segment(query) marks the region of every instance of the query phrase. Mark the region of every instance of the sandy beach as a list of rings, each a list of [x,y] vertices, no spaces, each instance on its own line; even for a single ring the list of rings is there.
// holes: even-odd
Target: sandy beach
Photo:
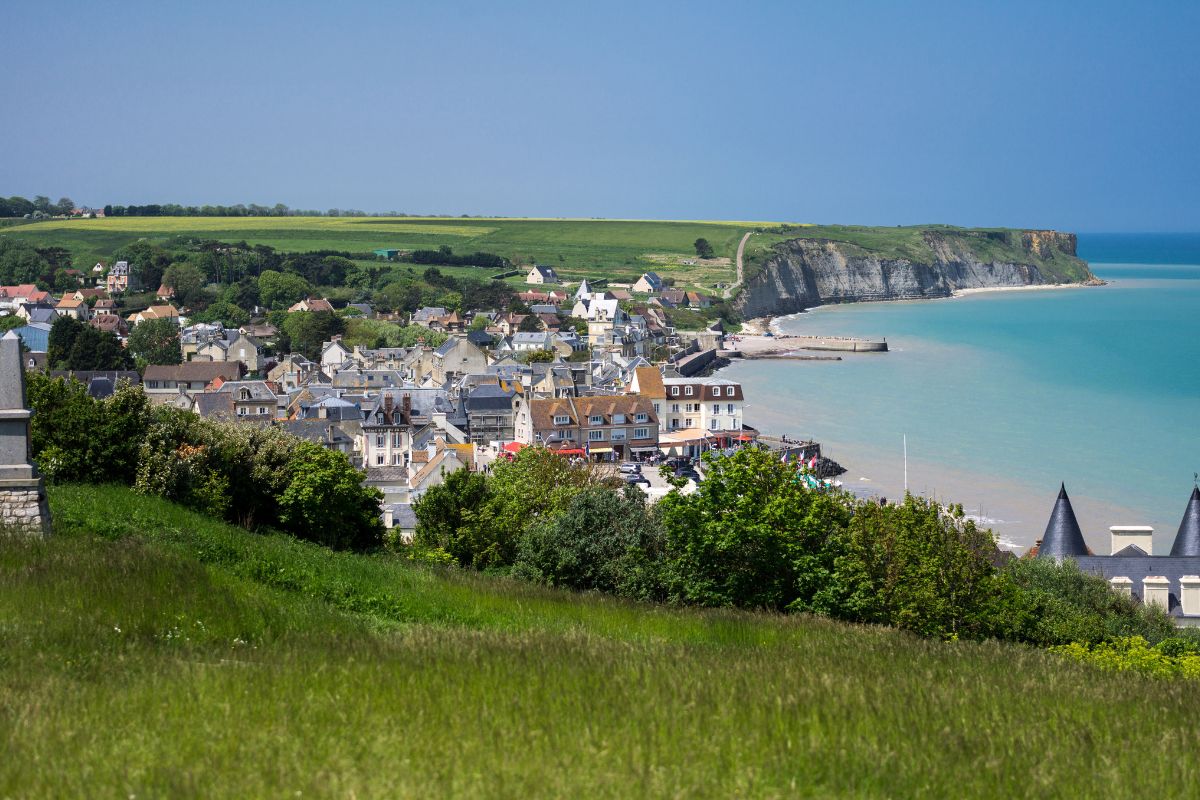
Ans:
[[[951,296],[956,297],[978,294],[998,292],[1011,292],[1085,288],[1106,284],[1106,281],[1096,281],[1098,282],[1046,284],[1038,284],[1018,286],[969,288],[954,290]]]

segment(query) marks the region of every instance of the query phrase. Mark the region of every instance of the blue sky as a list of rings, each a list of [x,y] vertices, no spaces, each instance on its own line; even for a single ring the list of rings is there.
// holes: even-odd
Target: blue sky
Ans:
[[[1194,3],[398,3],[92,3],[10,5],[4,11],[5,78],[0,87],[0,194],[70,196],[80,203],[260,203],[425,213],[779,220],[876,224],[947,223],[1055,227],[1077,231],[1200,229],[1200,4]]]

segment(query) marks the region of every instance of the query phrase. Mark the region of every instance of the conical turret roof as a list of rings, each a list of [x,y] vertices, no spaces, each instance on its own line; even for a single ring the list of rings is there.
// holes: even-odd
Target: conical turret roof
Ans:
[[[1175,556],[1200,556],[1200,488],[1194,487],[1179,527],[1170,555]]]
[[[1088,550],[1063,483],[1038,550],[1038,556],[1060,559],[1065,557],[1088,556]]]

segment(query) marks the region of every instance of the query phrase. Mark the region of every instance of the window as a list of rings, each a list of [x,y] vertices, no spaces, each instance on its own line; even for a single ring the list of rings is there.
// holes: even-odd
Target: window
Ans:
[[[242,388],[240,391],[240,398],[242,401],[251,399],[251,395],[250,390],[246,388]]]
[[[680,409],[680,404],[676,403],[672,404],[671,411],[674,413],[679,413]]]
[[[635,421],[639,423],[648,421],[648,415],[644,413],[638,413],[635,417]],[[657,411],[657,407],[655,410]]]
[[[719,421],[715,419],[710,421],[710,429],[715,430],[719,430]]]
[[[721,397],[721,386],[716,386],[712,388],[714,398],[715,397]]]
[[[241,416],[245,416],[248,410],[244,407],[239,407],[237,411],[237,415]]]
[[[402,446],[402,439],[403,437],[401,432],[393,432],[392,437],[392,445],[395,449]]]
[[[556,415],[554,418],[554,425],[567,425],[571,422],[569,416],[565,415]]]
[[[731,415],[735,413],[734,405],[733,403],[729,403],[728,405],[727,403],[727,413]]]
[[[716,415],[720,415],[720,409],[721,407],[719,403],[713,403],[712,406],[712,414]]]
[[[660,405],[657,401],[652,404],[653,409],[656,414],[660,413]],[[643,415],[638,415],[641,416],[645,416]]]
[[[689,385],[689,386],[686,387],[685,392],[686,395],[689,396],[693,395],[693,387]]]
[[[392,464],[395,466],[402,466],[403,457],[403,453],[394,453],[392,459]]]
[[[693,425],[693,419],[691,418],[686,418],[684,424],[685,428],[691,428]]]
[[[604,425],[604,419],[602,415],[590,415],[589,418],[589,425]]]
[[[679,396],[680,392],[678,386],[674,386],[672,387],[671,388],[671,392],[672,396]]]
[[[617,429],[613,429],[611,439],[613,441],[624,441],[626,438],[626,430],[622,428]]]
[[[569,429],[564,430],[559,432],[560,437],[561,439],[570,441],[574,439],[574,431]]]
[[[588,432],[588,441],[603,441],[605,438],[605,430],[592,430]]]
[[[383,453],[376,454],[376,464],[382,466],[385,462],[385,458]]]
[[[616,413],[612,415],[612,424],[625,424],[625,414]]]
[[[268,408],[265,406],[260,406],[258,410],[259,415],[264,415],[268,413]]]
[[[633,432],[633,439],[644,439],[649,438],[649,429],[644,427],[635,428]]]

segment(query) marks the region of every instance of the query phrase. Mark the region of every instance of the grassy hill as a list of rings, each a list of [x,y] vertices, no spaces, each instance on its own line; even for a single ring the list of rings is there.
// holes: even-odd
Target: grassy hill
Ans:
[[[1,796],[597,796],[602,797],[857,796],[1181,796],[1200,779],[1196,720],[1200,686],[1098,672],[1035,650],[991,644],[937,643],[890,631],[798,617],[666,609],[533,588],[506,581],[416,567],[392,557],[336,554],[280,536],[258,536],[118,488],[60,487],[51,492],[58,536],[40,543],[0,539],[0,719],[7,757],[0,761]]]
[[[738,241],[745,231],[772,223],[448,218],[281,217],[273,218],[182,217],[118,217],[87,220],[54,220],[11,228],[6,234],[40,246],[60,246],[70,249],[80,264],[105,259],[119,247],[142,238],[160,243],[178,235],[266,245],[285,251],[340,250],[365,253],[377,249],[434,249],[447,244],[457,253],[488,252],[523,261],[552,265],[567,277],[600,276],[634,280],[649,268],[698,284],[733,279],[733,265],[684,265],[681,261],[695,258],[694,241],[706,237],[720,258],[733,259]]]

